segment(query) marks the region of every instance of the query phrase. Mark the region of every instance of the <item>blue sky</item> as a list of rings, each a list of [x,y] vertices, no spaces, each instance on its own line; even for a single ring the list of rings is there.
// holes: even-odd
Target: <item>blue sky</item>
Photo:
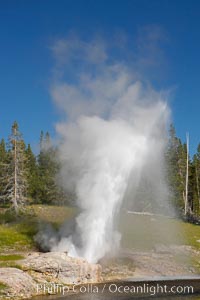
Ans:
[[[197,145],[200,141],[199,121],[200,103],[200,78],[199,74],[200,66],[200,1],[196,0],[117,0],[90,0],[28,0],[1,0],[0,5],[0,99],[1,103],[0,118],[0,137],[6,138],[10,132],[10,128],[14,120],[18,121],[22,132],[27,143],[31,143],[35,149],[38,141],[41,130],[48,131],[55,136],[54,124],[61,118],[59,112],[51,99],[50,90],[51,82],[54,75],[56,62],[52,52],[52,47],[57,41],[66,37],[70,32],[74,32],[86,40],[93,36],[101,36],[108,40],[121,40],[126,46],[127,60],[137,60],[137,70],[157,89],[170,90],[169,103],[171,107],[173,120],[179,136],[184,140],[187,130],[190,134],[191,151],[194,152]],[[156,35],[155,39],[149,36],[152,30]],[[116,57],[122,54],[113,52]]]

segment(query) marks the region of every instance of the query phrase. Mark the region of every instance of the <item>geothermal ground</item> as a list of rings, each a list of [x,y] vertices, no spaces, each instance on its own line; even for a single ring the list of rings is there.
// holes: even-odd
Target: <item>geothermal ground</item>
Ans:
[[[189,277],[200,274],[200,233],[199,226],[186,223],[179,220],[155,216],[150,216],[136,215],[124,212],[121,217],[119,229],[122,233],[121,248],[111,257],[107,256],[99,261],[102,267],[101,280],[105,281],[112,280],[117,280],[134,279],[151,277],[169,277],[173,276],[180,277],[184,276]],[[58,274],[57,265],[57,261],[61,256],[60,261],[61,271],[58,275],[66,277],[65,273],[69,268],[66,262],[61,259],[64,254],[53,254],[49,253],[45,259],[42,258],[38,246],[34,241],[34,237],[37,231],[45,225],[50,224],[57,230],[66,219],[71,220],[77,213],[75,208],[43,206],[29,206],[25,215],[13,220],[13,216],[1,210],[0,218],[1,222],[0,227],[0,275],[0,293],[4,297],[8,291],[12,295],[11,290],[7,291],[6,278],[11,278],[12,286],[16,285],[17,290],[21,289],[23,297],[30,296],[34,280],[46,280],[48,276],[53,276],[50,280],[55,280],[55,274]],[[87,281],[93,279],[88,277],[87,273],[83,272],[82,277]],[[51,274],[47,271],[50,260]],[[77,259],[71,261],[77,265]],[[25,289],[24,287],[25,282],[27,284]]]
[[[200,233],[199,226],[187,223],[174,219],[156,216],[143,216],[124,213],[121,217],[119,228],[122,234],[121,247],[114,257],[108,256],[100,261],[103,267],[103,276],[106,278],[111,277],[118,278],[137,276],[181,275],[196,273],[200,273]],[[1,211],[0,216],[0,267],[17,266],[17,261],[27,256],[28,253],[39,251],[34,241],[34,237],[38,230],[46,224],[51,224],[56,230],[66,219],[71,220],[76,214],[76,209],[74,208],[35,205],[28,208],[26,214],[19,219],[14,220],[12,216]]]

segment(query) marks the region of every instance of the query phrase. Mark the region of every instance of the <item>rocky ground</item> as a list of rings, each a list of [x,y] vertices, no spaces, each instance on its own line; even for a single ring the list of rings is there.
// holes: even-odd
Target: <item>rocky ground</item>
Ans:
[[[20,299],[33,297],[31,296],[47,293],[57,293],[61,292],[57,290],[51,291],[40,288],[38,291],[38,285],[43,286],[50,283],[66,285],[94,283],[113,280],[132,279],[175,276],[180,277],[185,276],[189,277],[200,274],[198,264],[200,265],[200,252],[189,246],[157,246],[155,249],[147,252],[141,252],[128,249],[120,252],[119,257],[102,259],[99,264],[90,264],[83,259],[70,257],[65,253],[51,252],[47,253],[31,252],[26,254],[24,259],[17,261],[17,267],[4,267],[0,268],[0,283],[4,288],[0,289],[1,294],[0,299],[11,298]]]
[[[45,206],[36,205],[28,208],[29,210],[26,215],[14,220],[12,215],[0,210],[0,299],[17,299],[29,298],[36,294],[53,293],[57,293],[57,290],[53,291],[45,291],[41,289],[37,292],[37,285],[43,285],[51,283],[69,285],[113,280],[138,279],[168,276],[185,276],[189,277],[200,273],[200,234],[199,227],[182,221],[163,218],[153,218],[146,216],[133,216],[130,214],[126,214],[122,221],[122,240],[121,244],[124,249],[115,257],[102,259],[98,265],[94,265],[88,264],[85,260],[72,258],[68,257],[66,253],[40,253],[38,248],[34,241],[34,237],[40,228],[50,224],[54,229],[59,227],[64,220],[72,218],[75,213],[74,209],[65,207]],[[175,233],[175,239],[170,232],[178,233],[178,237]],[[165,246],[161,244],[170,245],[175,246]],[[138,235],[138,228],[141,228]],[[160,231],[156,228],[163,229]]]
[[[167,247],[163,245],[156,246],[154,250],[144,252],[127,249],[128,250],[122,250],[118,258],[110,258],[104,259],[100,262],[102,266],[102,274],[103,280],[110,280],[130,278],[139,278],[156,277],[165,276],[163,277],[178,276],[176,277],[187,276],[200,275],[200,252],[196,250],[190,246],[171,246]]]
[[[0,268],[0,282],[4,287],[1,291],[0,299],[11,298],[17,299],[28,298],[36,295],[48,293],[55,293],[59,291],[55,287],[53,292],[47,289],[49,283],[53,283],[54,286],[63,285],[84,284],[88,283],[99,282],[102,280],[101,275],[101,266],[97,264],[90,264],[83,259],[70,257],[65,253],[54,252],[44,253],[38,253],[29,253],[26,258],[17,262],[19,268],[10,267],[4,268]]]

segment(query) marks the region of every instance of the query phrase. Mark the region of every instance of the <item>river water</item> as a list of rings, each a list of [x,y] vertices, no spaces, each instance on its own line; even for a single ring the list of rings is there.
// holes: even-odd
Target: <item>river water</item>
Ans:
[[[169,280],[145,281],[123,281],[109,282],[95,285],[91,284],[84,285],[78,286],[74,286],[72,292],[72,287],[69,289],[60,290],[60,296],[48,296],[40,297],[34,300],[118,300],[143,299],[148,300],[152,299],[163,300],[184,300],[188,299],[193,300],[200,300],[200,281],[199,276],[198,278],[178,279]]]
[[[84,294],[70,295],[62,297],[52,297],[54,298],[48,297],[40,297],[41,300],[50,300],[118,300],[116,299],[123,300],[129,300],[133,299],[146,300],[150,300],[154,299],[159,300],[200,300],[200,295],[188,295],[182,296],[184,295],[176,296],[164,296],[160,297],[154,296],[145,297],[141,297],[126,295],[122,294],[124,295],[115,294],[115,295],[105,293],[103,294]]]

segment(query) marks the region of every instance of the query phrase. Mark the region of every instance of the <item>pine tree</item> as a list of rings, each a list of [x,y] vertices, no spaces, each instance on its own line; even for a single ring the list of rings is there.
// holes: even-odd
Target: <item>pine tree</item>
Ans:
[[[200,143],[197,148],[197,152],[194,156],[193,159],[193,178],[194,184],[194,210],[197,215],[200,214]]]
[[[189,210],[188,212],[190,216],[197,216],[199,213],[199,208],[198,195],[196,177],[196,171],[194,161],[190,161],[189,164],[189,179],[188,192]]]
[[[6,152],[6,145],[4,139],[1,139],[0,146],[0,161],[4,161],[7,153]]]
[[[40,152],[38,158],[38,171],[39,176],[38,197],[42,203],[48,203],[48,204],[52,203],[56,200],[57,194],[57,188],[55,179],[57,171],[57,164],[55,158],[55,150],[52,145],[51,142],[50,136],[48,132],[44,136],[43,132],[41,132],[40,141]]]
[[[36,201],[38,192],[37,193],[39,181],[38,178],[38,168],[35,155],[33,153],[30,144],[28,144],[26,151],[25,149],[26,161],[27,179],[27,194],[28,198],[32,201]]]
[[[181,176],[179,168],[180,156],[181,143],[179,139],[176,136],[175,127],[171,124],[170,126],[168,147],[166,153],[167,168],[168,168],[167,172],[168,176],[168,182],[170,189],[171,193],[171,197],[173,204],[179,211],[183,208],[183,204],[181,182]]]
[[[11,203],[16,213],[18,213],[19,209],[26,203],[27,185],[27,180],[26,175],[27,177],[25,166],[26,157],[25,154],[25,144],[22,138],[17,122],[14,122],[11,134],[9,138],[8,149],[8,158],[7,162],[4,166],[3,171],[4,177],[3,181],[4,185],[3,196],[4,201]]]
[[[191,197],[191,188],[189,191],[189,184],[186,188],[187,163],[187,148],[186,144],[182,144],[181,140],[176,136],[176,132],[174,126],[171,124],[169,132],[169,137],[168,148],[166,152],[166,157],[168,169],[168,182],[171,192],[172,203],[182,215],[185,209],[186,203],[186,197],[187,199],[187,210],[190,211],[192,202]],[[188,161],[188,170],[189,172],[188,177],[192,176],[191,175],[191,163],[192,162]]]
[[[187,147],[187,145],[182,143],[180,139],[176,137],[175,129],[172,124],[170,128],[169,146],[167,150],[166,156],[168,165],[168,180],[172,193],[172,197],[173,203],[182,214],[184,213],[188,220],[195,220],[196,216],[200,215],[200,145],[198,146],[197,153],[194,155],[193,160],[190,159]]]
[[[4,200],[3,201],[4,206],[5,204],[5,200],[3,196],[4,196],[4,170],[7,163],[7,156],[6,145],[4,139],[2,139],[0,143],[0,200]],[[1,204],[2,201],[0,201]]]
[[[182,194],[181,200],[181,204],[180,202],[181,209],[183,209],[185,215],[185,207],[187,207],[187,212],[189,209],[189,203],[186,204],[186,200],[187,202],[189,201],[185,198],[188,197],[188,193],[187,196],[186,195],[187,191],[186,190],[186,182],[187,164],[187,148],[186,144],[182,144],[180,138],[179,140],[180,142],[178,150],[178,159],[177,164],[178,162],[178,167],[179,189],[181,196]],[[187,188],[188,190],[188,185]]]

